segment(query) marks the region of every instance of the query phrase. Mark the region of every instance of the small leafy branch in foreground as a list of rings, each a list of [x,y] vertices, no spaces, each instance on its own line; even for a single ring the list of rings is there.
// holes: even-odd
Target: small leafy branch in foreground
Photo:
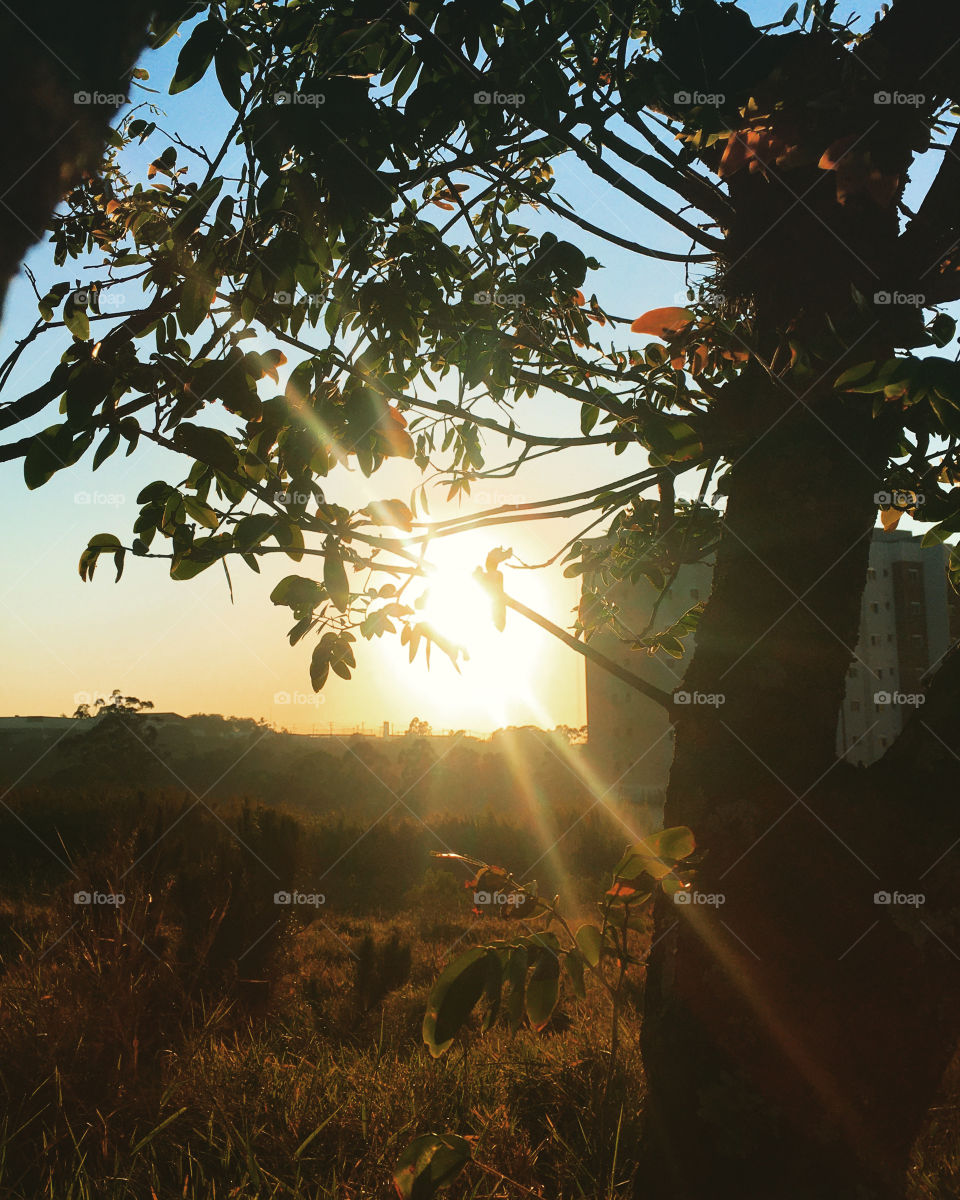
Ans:
[[[619,1020],[628,967],[641,965],[643,960],[630,948],[629,934],[646,932],[645,913],[659,888],[669,896],[691,887],[695,841],[688,827],[673,827],[629,845],[615,869],[611,885],[598,903],[600,923],[583,923],[575,931],[560,911],[559,896],[549,901],[539,895],[536,882],[521,883],[506,869],[463,855],[439,852],[436,857],[460,861],[476,873],[467,883],[482,910],[499,912],[518,921],[518,936],[472,947],[447,965],[430,991],[423,1023],[423,1039],[432,1056],[439,1057],[450,1048],[479,1004],[482,1008],[481,1032],[486,1033],[502,1014],[511,1032],[516,1032],[525,1021],[538,1033],[547,1026],[559,1002],[563,975],[576,998],[585,998],[588,979],[595,978],[612,999],[609,1066],[604,1098],[611,1082],[618,1048]],[[451,1183],[470,1161],[484,1171],[500,1174],[474,1158],[469,1140],[452,1134],[423,1134],[412,1142],[398,1161],[393,1180],[403,1200],[426,1200]]]

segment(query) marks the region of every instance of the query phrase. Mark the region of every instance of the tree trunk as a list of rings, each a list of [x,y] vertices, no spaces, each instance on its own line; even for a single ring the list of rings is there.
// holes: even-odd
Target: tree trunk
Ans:
[[[908,1156],[955,1043],[957,1019],[946,1009],[958,967],[929,911],[876,905],[877,891],[924,892],[918,877],[928,850],[949,845],[951,816],[941,811],[908,863],[902,848],[906,832],[915,842],[921,817],[915,798],[903,803],[919,749],[868,772],[836,760],[837,721],[857,634],[871,532],[891,433],[863,401],[841,405],[828,384],[797,402],[758,372],[745,373],[753,410],[770,414],[733,469],[713,592],[704,615],[684,690],[723,700],[680,708],[664,825],[690,825],[703,855],[693,890],[723,903],[658,903],[642,1036],[648,1081],[649,1151],[638,1194],[648,1197],[837,1198],[902,1196]]]

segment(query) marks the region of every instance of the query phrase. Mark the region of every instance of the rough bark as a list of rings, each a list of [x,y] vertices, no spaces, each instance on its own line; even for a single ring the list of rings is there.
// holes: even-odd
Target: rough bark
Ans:
[[[197,4],[174,4],[166,0],[128,0],[122,5],[108,5],[78,0],[13,0],[0,6],[0,109],[6,116],[3,163],[0,173],[0,309],[10,281],[28,249],[40,240],[57,203],[86,175],[98,171],[111,121],[119,108],[118,98],[131,92],[131,73],[147,40],[149,18],[173,22],[189,18]]]
[[[824,399],[795,406],[734,468],[713,593],[703,619],[685,690],[724,696],[721,706],[692,706],[681,714],[664,823],[691,825],[704,852],[695,890],[725,897],[721,906],[660,904],[645,1010],[644,1053],[649,1082],[651,1153],[644,1181],[645,1195],[704,1197],[901,1197],[908,1156],[956,1041],[959,1026],[949,1001],[958,978],[941,885],[940,910],[878,907],[877,891],[925,892],[918,875],[957,823],[944,805],[930,804],[926,829],[910,790],[918,757],[928,754],[933,735],[919,727],[899,763],[859,772],[835,759],[837,719],[857,631],[886,434],[868,411],[830,409]],[[939,786],[954,755],[945,736]]]

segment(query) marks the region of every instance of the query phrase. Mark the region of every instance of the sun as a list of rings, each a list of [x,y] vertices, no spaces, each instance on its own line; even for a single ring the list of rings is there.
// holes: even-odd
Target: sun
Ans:
[[[434,567],[424,585],[424,601],[419,615],[446,639],[462,647],[469,657],[459,662],[459,679],[445,656],[434,649],[431,672],[417,673],[419,687],[434,700],[439,694],[450,707],[451,723],[458,709],[482,715],[492,727],[537,720],[543,711],[542,697],[538,695],[538,669],[543,647],[543,636],[520,616],[508,610],[505,630],[495,628],[490,598],[473,574],[493,547],[488,538],[463,536],[455,541],[430,545],[428,559]],[[508,569],[504,570],[506,591],[532,607],[542,609],[546,595],[543,583],[532,571]]]

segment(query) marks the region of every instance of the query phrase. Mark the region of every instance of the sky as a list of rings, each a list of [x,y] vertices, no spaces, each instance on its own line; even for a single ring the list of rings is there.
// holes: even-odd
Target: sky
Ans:
[[[128,458],[116,453],[93,474],[90,456],[32,493],[24,487],[21,462],[0,464],[0,503],[5,514],[4,568],[0,580],[0,651],[4,663],[0,715],[71,713],[78,703],[113,690],[151,700],[159,711],[212,712],[258,718],[301,733],[406,727],[415,716],[437,729],[464,729],[484,733],[507,724],[582,725],[586,722],[583,659],[512,612],[503,635],[493,629],[469,576],[493,546],[510,546],[524,562],[543,562],[579,531],[586,518],[490,529],[433,544],[430,557],[440,570],[429,613],[442,631],[465,643],[471,656],[458,673],[442,654],[410,664],[397,637],[357,643],[358,668],[351,682],[332,677],[318,697],[308,683],[309,638],[291,648],[286,639],[290,611],[270,604],[269,594],[278,579],[289,573],[310,573],[310,559],[298,565],[280,555],[267,555],[257,576],[237,560],[232,564],[233,603],[222,571],[213,568],[188,582],[173,582],[162,562],[129,558],[117,584],[105,558],[93,583],[81,582],[76,561],[91,534],[112,531],[128,544],[139,490],[153,479],[177,480],[183,469],[163,449],[147,446]],[[430,500],[433,518],[579,490],[643,468],[646,458],[636,449],[614,459],[601,448],[583,448],[570,455],[534,462],[510,479],[482,482],[459,508],[445,508],[440,491]],[[604,265],[583,286],[615,314],[637,315],[651,308],[685,302],[682,266],[637,258],[577,232],[575,242]],[[558,166],[558,189],[579,213],[600,226],[666,249],[686,250],[679,236],[574,165]],[[159,94],[132,96],[157,103],[169,115],[163,126],[190,130],[186,140],[207,145],[223,126],[225,106],[212,79],[176,98],[165,92],[184,34],[169,46],[142,59]],[[354,507],[389,496],[407,500],[420,477],[412,463],[394,459],[370,479],[338,466],[324,483],[329,499]],[[563,627],[570,627],[580,587],[556,566],[542,571],[508,570],[506,590]],[[36,319],[36,299],[22,274],[10,289],[0,331],[0,359]],[[521,427],[578,434],[577,407],[542,393],[523,407]],[[65,343],[53,333],[18,368],[2,398],[14,399],[46,379]],[[76,279],[77,266],[55,267],[49,248],[41,244],[26,258],[42,293],[59,279]],[[765,21],[779,17],[781,5],[755,4],[746,7]],[[136,163],[141,167],[167,143],[151,140]],[[561,225],[522,217],[537,233]],[[505,461],[503,447],[491,442],[488,462]],[[619,344],[642,346],[648,338],[626,333]],[[21,432],[32,432],[53,420],[48,412]]]

